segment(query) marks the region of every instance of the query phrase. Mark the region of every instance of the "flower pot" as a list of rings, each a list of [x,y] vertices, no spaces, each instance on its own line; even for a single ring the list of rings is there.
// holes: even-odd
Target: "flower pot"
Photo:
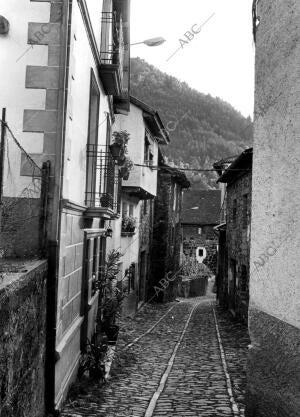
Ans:
[[[121,167],[120,170],[121,177],[125,180],[127,180],[129,177],[129,170],[125,167]]]
[[[119,331],[119,326],[115,325],[108,325],[110,326],[106,327],[105,332],[108,338],[108,344],[115,344],[117,340]]]
[[[89,374],[90,378],[94,379],[95,381],[99,381],[104,380],[105,376],[105,366],[102,364],[100,364],[92,366],[89,370]]]
[[[126,159],[125,153],[124,152],[122,148],[119,156],[116,160],[118,165],[123,165],[125,163]]]
[[[114,143],[109,146],[110,150],[111,153],[114,160],[119,160],[119,159],[121,156],[122,152],[122,148],[119,144],[115,143]]]

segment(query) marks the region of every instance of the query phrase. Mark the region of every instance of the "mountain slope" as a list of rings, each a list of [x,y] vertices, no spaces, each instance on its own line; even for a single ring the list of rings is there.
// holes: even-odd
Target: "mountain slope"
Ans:
[[[185,83],[180,81],[173,77],[166,74],[139,58],[133,58],[131,62],[131,94],[157,109],[171,138],[171,144],[163,149],[169,161],[180,167],[203,169],[212,168],[213,161],[237,154],[252,144],[252,123],[250,118],[245,118],[229,104],[219,99],[201,93],[191,88]],[[216,174],[209,172],[204,173],[192,173],[188,175],[193,183],[202,188],[216,188]]]

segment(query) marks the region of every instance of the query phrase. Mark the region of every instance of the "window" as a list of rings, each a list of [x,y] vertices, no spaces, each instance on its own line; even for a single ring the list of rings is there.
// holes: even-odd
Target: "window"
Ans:
[[[123,201],[122,206],[122,218],[130,216],[133,217],[134,215],[134,205],[133,203],[129,203],[125,201]]]
[[[85,203],[88,207],[97,208],[107,208],[119,213],[121,208],[121,193],[122,179],[113,157],[108,146],[110,142],[111,134],[111,126],[109,114],[106,114],[106,144],[98,144],[99,91],[93,74],[92,72],[89,124],[86,167],[87,165],[86,188],[86,194]]]
[[[145,135],[144,154],[144,161],[145,165],[153,166],[154,157],[152,149],[150,140],[150,136],[148,132],[146,132]]]
[[[134,205],[133,204],[129,204],[129,216],[132,216],[133,218],[134,214]]]
[[[232,214],[233,227],[234,226],[236,226],[237,218],[237,201],[235,198],[233,201]]]
[[[95,206],[95,198],[96,178],[97,156],[98,134],[99,112],[100,99],[100,95],[97,83],[94,75],[93,70],[91,70],[90,91],[89,115],[88,134],[88,146],[86,182],[86,204],[91,206]]]
[[[248,286],[248,274],[247,269],[245,265],[242,265],[241,270],[241,281],[240,288],[241,292],[247,292]]]
[[[178,204],[177,197],[177,183],[175,183],[174,188],[173,206],[173,211],[176,211],[177,209],[177,202]]]
[[[147,215],[148,211],[148,200],[143,200],[143,215]]]
[[[123,218],[128,216],[128,204],[127,202],[123,202],[122,205],[122,216]]]
[[[243,228],[247,228],[248,224],[248,194],[244,194],[243,197],[243,203],[242,220]]]

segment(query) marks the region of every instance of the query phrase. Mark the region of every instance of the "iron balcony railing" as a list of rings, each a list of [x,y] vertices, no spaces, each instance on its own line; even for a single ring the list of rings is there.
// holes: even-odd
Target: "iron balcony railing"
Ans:
[[[119,65],[119,73],[121,80],[123,80],[124,64],[124,58],[125,50],[124,45],[123,30],[123,25],[122,18],[117,20],[116,13],[114,12],[102,12],[101,25],[101,39],[100,56],[100,60],[101,64],[112,65]]]
[[[120,207],[121,183],[119,171],[109,149],[106,145],[87,144],[87,177],[86,200],[86,206],[91,207],[107,208],[119,213],[120,211]]]

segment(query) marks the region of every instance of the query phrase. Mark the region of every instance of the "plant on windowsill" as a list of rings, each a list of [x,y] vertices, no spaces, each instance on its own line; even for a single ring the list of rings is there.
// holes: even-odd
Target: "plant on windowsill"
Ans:
[[[104,193],[100,198],[101,207],[108,208],[113,206],[113,200],[112,196],[108,195],[110,194]]]
[[[122,234],[131,235],[129,234],[134,234],[136,227],[136,218],[132,216],[127,216],[122,219]]]
[[[128,180],[129,178],[130,173],[134,166],[134,164],[132,160],[130,158],[126,157],[124,163],[120,169],[120,173],[123,180]]]
[[[110,149],[112,156],[116,162],[120,165],[124,164],[128,150],[127,149],[127,145],[130,138],[130,135],[126,130],[122,131],[124,130],[120,131],[117,131],[113,132],[112,137],[113,135],[113,142],[110,146]]]
[[[115,250],[111,250],[108,254],[104,265],[102,271],[97,279],[95,289],[99,290],[99,303],[97,315],[97,330],[90,341],[88,340],[80,360],[78,374],[82,387],[86,387],[86,376],[98,382],[105,382],[106,378],[106,364],[110,361],[109,354],[111,352],[108,345],[114,345],[118,339],[119,327],[117,324],[117,319],[120,314],[123,300],[126,296],[126,290],[118,289],[118,282],[117,278],[120,272],[120,261],[122,254]]]
[[[100,300],[98,314],[98,319],[97,321],[101,330],[105,332],[108,338],[109,344],[115,343],[117,339],[119,328],[116,324],[116,319],[121,310],[122,302],[125,296],[122,291],[118,286],[117,277],[120,271],[119,264],[122,254],[115,250],[113,250],[108,253],[104,267],[103,276],[98,280],[99,298]]]

